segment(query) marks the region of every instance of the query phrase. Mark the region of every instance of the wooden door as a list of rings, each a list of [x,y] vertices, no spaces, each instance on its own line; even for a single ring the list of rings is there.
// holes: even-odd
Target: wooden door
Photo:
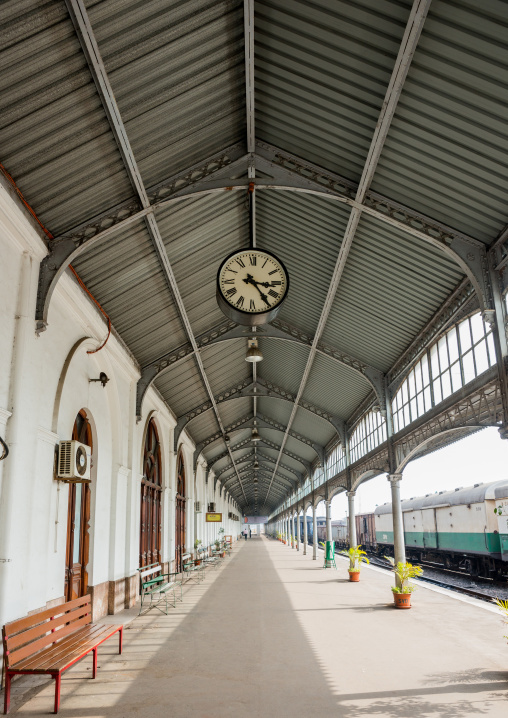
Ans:
[[[140,544],[139,567],[161,562],[162,558],[161,551],[162,497],[162,468],[160,444],[156,425],[152,418],[148,425],[145,440],[143,466],[143,476],[141,484],[140,523]]]
[[[178,458],[177,469],[177,490],[176,499],[175,534],[176,550],[175,555],[176,571],[182,570],[182,557],[185,553],[186,533],[186,514],[185,510],[186,506],[185,489],[186,491],[185,469],[182,455],[180,454]]]
[[[87,595],[88,589],[88,575],[87,568],[89,556],[90,502],[90,486],[86,483],[70,483],[69,488],[66,554],[65,581],[64,593],[66,602]],[[90,447],[93,456],[92,431],[84,409],[77,415],[72,434],[72,438]]]

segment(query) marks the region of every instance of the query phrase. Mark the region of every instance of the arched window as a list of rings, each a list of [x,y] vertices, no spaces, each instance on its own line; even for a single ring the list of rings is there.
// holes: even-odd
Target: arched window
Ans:
[[[350,439],[350,452],[351,462],[356,461],[384,442],[387,438],[386,427],[386,421],[380,412],[372,411],[363,417],[355,429]]]
[[[70,483],[69,488],[66,553],[66,560],[64,590],[65,600],[69,601],[87,594],[88,587],[88,577],[87,566],[89,559],[90,487],[88,483]],[[93,458],[93,447],[91,426],[85,411],[81,409],[76,418],[72,433],[72,438],[90,447]]]
[[[152,418],[148,424],[145,439],[143,458],[143,475],[141,485],[140,530],[140,546],[139,567],[162,561],[161,551],[162,507],[162,472],[161,451],[157,428]]]
[[[392,406],[395,433],[399,431],[494,365],[496,361],[492,330],[484,323],[480,313],[476,313],[454,326],[427,350],[405,379],[393,399]]]

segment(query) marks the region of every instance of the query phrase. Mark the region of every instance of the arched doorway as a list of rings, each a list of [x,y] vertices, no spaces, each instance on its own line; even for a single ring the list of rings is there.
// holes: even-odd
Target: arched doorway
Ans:
[[[87,566],[89,558],[90,489],[89,483],[70,483],[69,488],[67,533],[65,579],[64,596],[67,601],[86,595],[88,588],[88,577]],[[93,457],[93,447],[91,426],[85,411],[81,410],[78,414],[73,427],[72,438],[90,447]]]
[[[143,475],[141,485],[140,530],[140,546],[139,567],[161,562],[162,487],[162,472],[161,451],[157,428],[152,418],[148,424],[145,439],[143,459]]]
[[[186,502],[185,493],[186,489],[185,468],[182,453],[179,453],[177,463],[177,483],[175,529],[176,533],[175,537],[176,549],[175,558],[176,566],[175,570],[178,571],[182,570],[182,557],[185,552],[186,530],[186,517],[185,512]]]

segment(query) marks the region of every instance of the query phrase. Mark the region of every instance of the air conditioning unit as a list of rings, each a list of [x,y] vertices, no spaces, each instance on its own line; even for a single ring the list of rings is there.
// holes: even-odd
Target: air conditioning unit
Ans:
[[[211,513],[215,513],[216,509],[216,504],[213,502],[212,502],[208,504],[208,512]]]
[[[91,479],[91,448],[75,440],[60,442],[58,458],[58,469],[57,474],[58,478],[71,483],[88,483]]]
[[[201,507],[201,503],[200,501],[196,501],[195,504],[195,513],[201,513],[202,511]]]

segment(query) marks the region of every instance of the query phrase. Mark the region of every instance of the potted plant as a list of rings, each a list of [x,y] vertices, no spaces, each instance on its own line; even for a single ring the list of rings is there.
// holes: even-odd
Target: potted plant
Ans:
[[[414,566],[408,562],[398,562],[393,570],[398,579],[399,585],[391,587],[394,595],[395,607],[407,609],[411,608],[411,594],[415,591],[417,587],[409,582],[410,578],[415,578],[423,574],[423,569],[418,566]]]
[[[197,539],[196,539],[194,543],[194,548],[196,553],[196,557],[194,561],[195,565],[197,566],[201,565],[202,560],[198,557],[198,552],[197,554],[200,545],[202,544],[201,540]]]
[[[365,551],[361,550],[361,546],[351,546],[348,550],[340,550],[339,555],[343,555],[349,559],[349,580],[352,582],[358,582],[360,579],[360,571],[362,562],[369,564],[370,563]]]
[[[504,616],[503,621],[508,626],[508,599],[505,600],[501,599],[494,598],[493,601],[497,606]],[[505,638],[508,639],[508,635],[505,636]]]

